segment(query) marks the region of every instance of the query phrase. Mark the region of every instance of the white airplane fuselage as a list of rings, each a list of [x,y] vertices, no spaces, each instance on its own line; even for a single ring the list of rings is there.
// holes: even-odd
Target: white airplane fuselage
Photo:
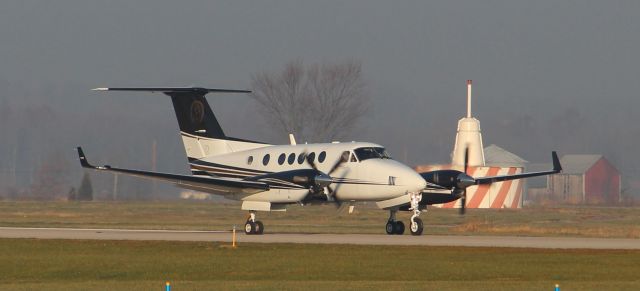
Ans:
[[[425,180],[411,168],[390,158],[377,158],[358,156],[355,150],[365,148],[383,149],[381,145],[359,142],[350,142],[346,143],[330,143],[287,145],[265,145],[251,149],[203,157],[199,159],[190,159],[190,166],[195,175],[210,175],[233,178],[242,178],[271,173],[311,168],[303,154],[312,155],[318,170],[328,173],[344,154],[348,161],[343,163],[330,174],[333,180],[331,186],[335,191],[335,198],[340,201],[377,201],[390,199],[424,189],[426,184]],[[262,201],[274,203],[295,203],[304,199],[310,190],[293,183],[280,182],[271,180],[273,186],[267,191],[255,194],[224,194],[228,198],[239,200]]]

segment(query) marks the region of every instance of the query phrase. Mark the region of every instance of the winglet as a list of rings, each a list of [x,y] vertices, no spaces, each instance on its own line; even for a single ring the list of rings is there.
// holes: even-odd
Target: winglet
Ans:
[[[84,168],[95,168],[94,166],[90,165],[81,147],[77,147],[79,158],[81,165]]]
[[[556,173],[560,173],[562,171],[562,167],[560,163],[559,159],[556,152],[552,150],[553,171]]]

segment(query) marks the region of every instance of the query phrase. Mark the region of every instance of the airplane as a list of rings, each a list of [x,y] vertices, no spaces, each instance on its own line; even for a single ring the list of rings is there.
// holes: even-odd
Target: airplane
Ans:
[[[470,186],[558,173],[562,170],[556,152],[552,152],[553,169],[548,171],[489,177],[474,178],[467,174],[468,149],[465,153],[464,171],[442,170],[418,173],[410,167],[391,158],[382,145],[366,142],[340,142],[304,144],[297,144],[292,136],[290,144],[274,145],[227,136],[223,131],[205,97],[208,93],[251,93],[246,90],[216,89],[197,87],[121,87],[117,88],[97,88],[93,91],[116,91],[159,92],[171,97],[187,159],[191,170],[191,175],[184,175],[114,167],[108,165],[96,166],[90,164],[81,147],[76,147],[82,167],[97,170],[166,181],[182,188],[223,196],[228,199],[243,201],[241,209],[249,212],[244,230],[247,235],[264,234],[264,224],[256,218],[256,211],[286,211],[287,205],[350,204],[350,211],[357,202],[375,202],[380,209],[389,210],[389,217],[385,226],[386,233],[390,235],[400,235],[405,233],[405,224],[396,218],[397,211],[409,211],[414,212],[409,221],[409,230],[412,235],[421,235],[425,226],[419,216],[428,205],[444,203],[466,198],[466,188]],[[462,214],[466,203],[462,203]]]

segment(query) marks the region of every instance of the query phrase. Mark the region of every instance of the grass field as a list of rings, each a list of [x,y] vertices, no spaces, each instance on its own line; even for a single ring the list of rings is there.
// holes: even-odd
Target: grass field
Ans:
[[[217,203],[210,201],[141,202],[6,202],[0,202],[0,226],[122,228],[198,230],[218,230],[231,229],[234,224],[241,228],[248,213],[240,210],[240,203]],[[467,235],[472,234],[548,236],[571,236],[640,238],[640,208],[588,207],[565,207],[560,208],[490,209],[469,209],[466,216],[462,217],[454,210],[431,208],[421,216],[425,223],[425,234],[452,234]],[[267,232],[344,233],[383,233],[388,212],[379,210],[372,205],[357,206],[354,214],[338,211],[333,206],[313,206],[303,207],[294,205],[286,212],[258,213],[258,218],[265,223]],[[400,213],[398,217],[406,222],[409,218],[410,213]]]
[[[353,289],[428,290],[553,290],[555,282],[561,284],[562,290],[640,290],[640,251],[561,250],[472,248],[278,244],[241,244],[236,250],[220,243],[125,241],[78,241],[15,239],[0,239],[0,289],[25,290],[163,290],[165,281],[172,281],[173,290],[261,289],[266,290],[299,289],[315,290],[320,289],[348,290]]]

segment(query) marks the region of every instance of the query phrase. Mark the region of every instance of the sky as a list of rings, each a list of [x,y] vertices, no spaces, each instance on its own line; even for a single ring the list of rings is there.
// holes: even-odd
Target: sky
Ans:
[[[57,152],[70,162],[71,181],[78,181],[82,171],[75,167],[74,145],[83,145],[90,158],[148,169],[151,143],[157,140],[160,170],[186,173],[186,166],[170,101],[160,94],[108,93],[92,92],[91,88],[113,86],[200,86],[243,89],[249,87],[252,74],[281,70],[287,62],[298,59],[308,63],[337,63],[351,58],[361,61],[373,107],[349,139],[384,144],[396,158],[411,165],[448,162],[453,145],[457,120],[465,115],[466,79],[474,80],[473,114],[481,121],[485,146],[494,143],[532,162],[548,162],[551,149],[563,154],[588,153],[603,154],[628,175],[640,172],[635,147],[639,140],[637,83],[640,76],[640,18],[640,1],[629,1],[275,1],[4,1],[0,3],[0,90],[0,137],[0,168],[5,169],[21,161],[24,173],[31,173],[45,157]],[[215,95],[208,98],[227,135],[284,144],[288,137],[276,137],[265,127],[254,100],[242,95]],[[26,138],[15,131],[29,131]]]

